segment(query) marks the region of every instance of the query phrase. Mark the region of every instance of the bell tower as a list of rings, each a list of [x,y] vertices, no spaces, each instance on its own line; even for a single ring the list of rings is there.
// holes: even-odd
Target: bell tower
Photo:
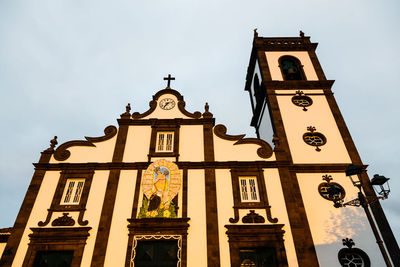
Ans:
[[[334,208],[331,201],[327,201],[318,190],[320,184],[324,183],[323,179],[331,179],[342,186],[346,194],[346,201],[356,195],[356,190],[344,173],[349,164],[363,166],[363,171],[359,178],[362,182],[364,195],[374,197],[375,193],[353,141],[332,92],[334,81],[326,78],[315,52],[318,44],[312,42],[301,30],[299,37],[266,38],[260,37],[255,29],[251,55],[246,78],[245,90],[249,92],[253,116],[251,122],[259,138],[273,142],[282,187],[298,260],[299,266],[330,266],[329,260],[337,261],[338,255],[336,251],[340,249],[337,244],[343,238],[351,238],[359,245],[370,243],[372,248],[362,248],[373,254],[379,252],[370,226],[362,209],[353,207]],[[395,266],[400,265],[399,259],[400,251],[381,206],[378,201],[369,205],[388,253]],[[351,219],[353,223],[346,225],[345,221]],[[356,215],[360,217],[358,221],[354,219]]]

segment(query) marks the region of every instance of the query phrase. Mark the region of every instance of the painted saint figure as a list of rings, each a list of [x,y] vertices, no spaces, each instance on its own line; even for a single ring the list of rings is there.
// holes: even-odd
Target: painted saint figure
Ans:
[[[182,173],[176,164],[165,159],[161,159],[149,165],[143,175],[142,182],[142,188],[143,196],[142,205],[138,214],[138,218],[177,218],[177,196],[182,183]]]
[[[168,169],[164,168],[164,172],[162,172],[161,168],[157,167],[155,171],[155,177],[153,183],[153,187],[152,194],[150,198],[150,202],[148,207],[148,211],[158,210],[162,202],[165,205],[168,200],[168,195],[169,181],[166,177],[170,174],[169,173]]]

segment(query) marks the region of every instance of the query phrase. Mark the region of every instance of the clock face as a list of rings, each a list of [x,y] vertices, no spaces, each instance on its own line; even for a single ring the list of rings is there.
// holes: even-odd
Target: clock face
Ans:
[[[173,108],[174,108],[175,104],[175,101],[173,99],[169,98],[165,98],[161,100],[159,104],[160,107],[165,110],[169,110]]]

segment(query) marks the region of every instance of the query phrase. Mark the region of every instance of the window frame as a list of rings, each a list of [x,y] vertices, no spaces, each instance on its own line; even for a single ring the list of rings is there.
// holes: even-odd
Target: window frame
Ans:
[[[60,205],[79,205],[79,204],[81,200],[84,186],[85,182],[85,178],[67,178],[63,193],[61,198]],[[68,192],[70,188],[71,183],[75,183],[72,186],[72,191],[70,195],[70,199],[71,201],[66,202],[65,200]],[[78,198],[79,198],[77,202],[75,200],[77,196],[77,191],[80,190]],[[80,188],[79,185],[80,183],[83,183]]]
[[[260,168],[261,169],[254,169],[250,168],[242,169],[238,168],[236,169],[231,169],[232,188],[234,203],[233,210],[234,208],[234,217],[229,219],[230,223],[235,223],[239,222],[239,209],[265,209],[268,221],[272,223],[278,222],[278,218],[273,218],[271,214],[271,207],[269,204],[265,183],[264,174],[264,170]],[[259,201],[255,202],[250,202],[242,201],[241,195],[240,182],[239,183],[240,177],[253,177],[257,180],[256,184],[258,191]]]
[[[79,225],[84,226],[88,224],[88,221],[83,221],[84,214],[86,210],[86,206],[94,173],[94,169],[90,170],[66,170],[62,171],[53,197],[52,202],[48,211],[46,219],[43,221],[39,221],[38,225],[42,227],[47,225],[50,222],[53,212],[79,211],[78,222]],[[79,203],[77,204],[62,204],[62,199],[68,179],[84,179],[84,183]]]
[[[164,153],[173,152],[174,144],[173,142],[174,138],[174,132],[172,131],[157,131],[156,142],[155,152],[158,153]],[[162,149],[160,149],[160,137],[161,135],[165,136],[163,139]],[[172,136],[172,140],[170,144],[168,144],[168,135],[170,135]],[[167,149],[168,146],[171,146],[171,149]]]
[[[228,237],[230,254],[231,266],[240,266],[240,250],[245,249],[255,249],[264,247],[275,248],[277,267],[287,267],[288,265],[283,236],[285,232],[282,228],[284,227],[284,224],[269,224],[267,225],[224,225],[228,229],[226,233]]]
[[[302,65],[300,60],[296,57],[291,55],[283,55],[278,59],[279,65],[279,69],[280,69],[283,81],[307,81],[307,76],[306,76]],[[282,61],[286,59],[292,59],[297,65],[299,69],[299,72],[302,79],[298,80],[288,80],[283,70]]]
[[[134,260],[135,248],[135,242],[140,239],[151,240],[178,240],[178,250],[180,241],[181,249],[177,252],[181,254],[179,267],[187,267],[187,238],[189,223],[190,218],[148,218],[144,219],[128,219],[129,224],[128,225],[129,236],[126,256],[125,267],[131,267],[132,260]]]
[[[242,203],[247,203],[252,202],[250,203],[258,202],[256,203],[260,202],[260,193],[258,187],[258,181],[257,176],[240,176],[238,177],[239,181],[239,188],[241,200]],[[253,193],[251,189],[252,187],[250,182],[251,180],[254,181],[254,188],[256,199],[250,199],[253,194],[251,193]],[[244,183],[245,185],[244,186],[246,189],[246,194],[248,198],[247,201],[245,198],[244,200],[243,182],[241,181],[245,181]]]
[[[132,266],[132,262],[135,266],[137,264],[133,263],[135,262],[137,254],[136,249],[138,248],[139,242],[145,242],[147,241],[152,242],[150,241],[156,242],[171,241],[175,241],[177,246],[177,255],[176,253],[177,261],[177,266],[181,266],[182,264],[182,235],[135,235],[133,239],[133,243],[132,252],[130,263]]]
[[[179,132],[180,126],[177,120],[171,120],[156,120],[153,122],[151,136],[148,158],[149,163],[153,157],[175,157],[177,162],[179,158]],[[158,147],[158,139],[159,133],[173,133],[172,150],[170,151],[159,151],[157,145]]]
[[[71,267],[79,267],[81,263],[83,253],[89,233],[90,227],[59,227],[55,228],[30,228],[33,233],[29,235],[30,241],[24,260],[22,267],[32,267],[36,258],[37,251],[73,251],[73,258],[71,263]]]

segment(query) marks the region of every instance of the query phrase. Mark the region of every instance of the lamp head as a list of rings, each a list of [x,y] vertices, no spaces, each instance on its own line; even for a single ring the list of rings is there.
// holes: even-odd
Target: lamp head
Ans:
[[[390,189],[388,181],[391,178],[386,178],[386,177],[381,175],[375,174],[373,178],[371,179],[370,184],[373,186],[376,193],[382,196],[381,198],[385,200],[388,196],[390,192]]]
[[[362,173],[362,166],[361,166],[350,164],[347,168],[345,172],[346,174],[346,176],[350,176],[360,174]]]

